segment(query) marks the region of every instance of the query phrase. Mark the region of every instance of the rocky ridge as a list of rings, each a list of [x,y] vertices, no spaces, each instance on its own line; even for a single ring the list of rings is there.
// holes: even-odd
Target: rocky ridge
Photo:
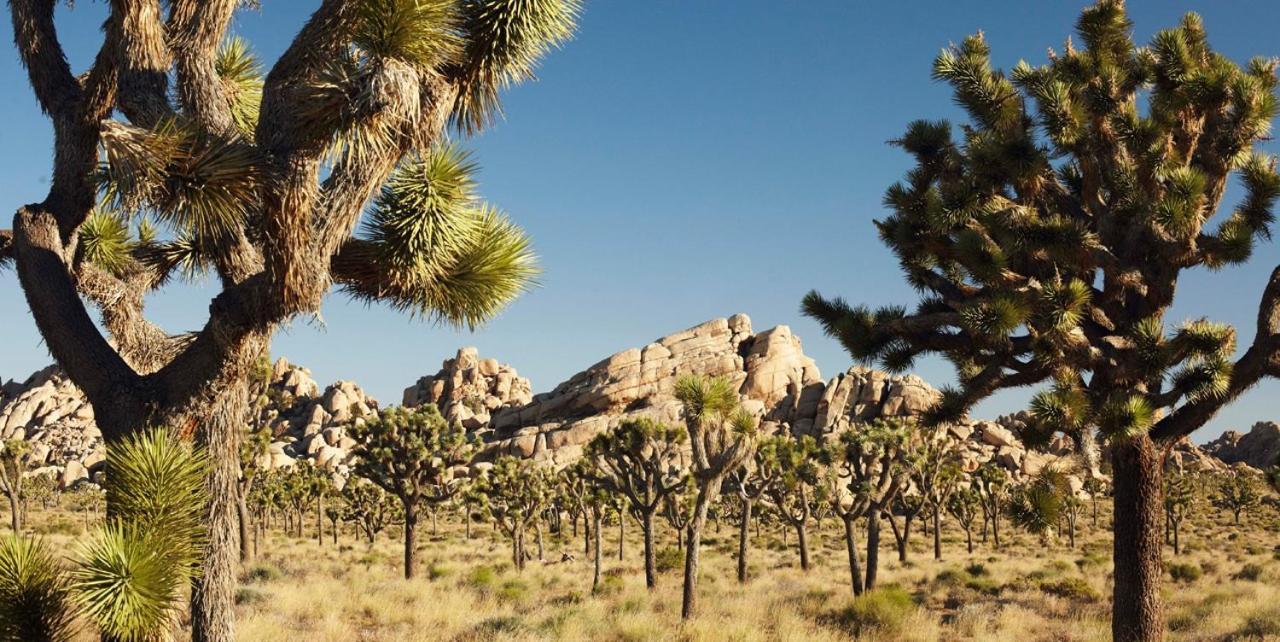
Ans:
[[[1227,431],[1217,439],[1210,442],[1204,446],[1204,450],[1228,464],[1244,463],[1256,468],[1265,469],[1280,465],[1280,424],[1268,421],[1254,423],[1248,433],[1242,434],[1233,430]]]

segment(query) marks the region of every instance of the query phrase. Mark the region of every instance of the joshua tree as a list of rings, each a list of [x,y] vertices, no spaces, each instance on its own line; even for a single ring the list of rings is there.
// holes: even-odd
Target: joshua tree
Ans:
[[[984,518],[984,541],[985,543],[986,524],[990,524],[993,542],[996,549],[1000,549],[999,522],[1000,516],[1005,509],[1009,496],[1009,475],[998,463],[993,460],[982,463],[972,476],[972,480],[976,485],[982,500],[982,507]]]
[[[805,436],[798,439],[785,435],[779,435],[762,441],[759,445],[755,459],[763,476],[771,481],[764,491],[780,517],[796,531],[798,551],[802,570],[809,571],[810,565],[807,527],[812,513],[814,503],[826,499],[819,494],[824,489],[820,484],[822,473],[819,463],[819,448],[813,437]]]
[[[866,588],[873,588],[878,564],[879,531],[878,508],[873,511],[873,506],[882,507],[898,493],[905,478],[900,465],[902,439],[905,433],[891,424],[878,420],[874,424],[856,426],[841,434],[838,441],[828,445],[821,455],[826,467],[824,481],[832,511],[843,521],[852,592],[860,596]],[[868,518],[868,566],[865,579],[860,564],[856,541],[856,522],[864,516]]]
[[[264,426],[250,432],[240,445],[239,468],[240,472],[237,484],[237,508],[239,528],[240,560],[243,565],[253,558],[249,532],[253,523],[248,506],[249,497],[259,477],[268,454],[271,436]]]
[[[351,479],[343,488],[341,494],[344,501],[343,519],[356,525],[357,529],[365,536],[370,546],[374,543],[376,536],[388,526],[400,522],[400,502],[393,496],[372,483],[362,479]]]
[[[682,427],[675,427],[647,418],[625,420],[612,430],[596,437],[587,445],[586,456],[595,464],[584,473],[591,483],[625,500],[631,512],[640,520],[643,533],[646,586],[652,590],[656,585],[656,571],[654,539],[654,517],[668,496],[681,490],[688,482],[688,473],[680,467],[680,449],[688,441],[688,435]]]
[[[5,493],[10,504],[11,520],[11,527],[14,534],[21,533],[25,501],[24,481],[23,474],[26,468],[26,455],[29,449],[29,443],[21,438],[13,438],[0,443],[0,487]]]
[[[948,422],[999,389],[1050,383],[1031,404],[1037,431],[1067,433],[1086,455],[1095,453],[1094,433],[1109,443],[1114,477],[1114,551],[1113,636],[1120,642],[1161,640],[1164,628],[1161,602],[1161,473],[1166,452],[1260,379],[1280,373],[1280,269],[1276,270],[1262,293],[1253,341],[1236,357],[1236,332],[1228,326],[1199,319],[1167,333],[1164,321],[1184,271],[1202,267],[1215,270],[1248,261],[1257,238],[1269,238],[1273,204],[1280,190],[1274,159],[1258,153],[1257,144],[1268,137],[1275,110],[1276,62],[1257,58],[1242,67],[1210,48],[1200,17],[1189,13],[1177,27],[1156,33],[1149,47],[1137,47],[1122,0],[1102,0],[1084,10],[1077,24],[1082,48],[1070,42],[1042,67],[1021,63],[1008,75],[991,67],[989,46],[979,33],[944,51],[934,61],[933,76],[952,86],[956,101],[970,117],[957,142],[947,122],[916,121],[896,143],[915,157],[917,167],[884,197],[892,213],[877,223],[882,240],[895,252],[909,281],[924,294],[914,313],[898,306],[874,311],[810,293],[803,306],[858,359],[880,359],[890,370],[903,370],[921,353],[940,353],[956,364],[960,386],[947,391],[926,418],[932,422]],[[1243,201],[1230,214],[1215,216],[1234,175],[1243,187]]]
[[[942,557],[940,527],[941,516],[961,474],[959,458],[955,445],[944,429],[931,431],[925,430],[913,438],[915,445],[909,449],[905,464],[909,479],[925,505],[930,509],[933,525],[934,558],[939,561]],[[909,516],[904,527],[904,538],[910,527]]]
[[[352,471],[398,498],[402,505],[404,524],[404,577],[410,580],[414,574],[418,510],[422,502],[433,507],[449,500],[458,492],[464,479],[453,475],[454,468],[467,464],[473,449],[462,426],[448,424],[433,403],[413,409],[393,408],[385,410],[372,420],[353,426],[352,431],[359,445],[355,449],[356,462]]]
[[[1074,493],[1067,487],[1063,496],[1062,503],[1062,517],[1067,527],[1068,541],[1071,548],[1075,548],[1077,525],[1080,517],[1084,510],[1084,501]]]
[[[745,464],[755,449],[757,422],[755,417],[740,408],[734,383],[725,378],[708,378],[697,375],[684,375],[676,381],[675,395],[681,403],[691,445],[691,460],[692,478],[697,489],[692,514],[687,525],[682,608],[682,618],[689,619],[696,613],[696,587],[698,578],[702,530],[706,522],[708,508],[719,496],[724,479]]]
[[[891,527],[891,531],[894,537],[899,561],[905,563],[908,559],[909,545],[912,523],[928,505],[923,496],[916,492],[908,485],[904,485],[901,491],[894,496],[883,512]],[[898,517],[902,517],[900,527]]]
[[[542,509],[550,499],[550,481],[546,471],[531,461],[510,456],[503,456],[496,461],[493,467],[476,484],[486,498],[486,509],[498,525],[511,540],[514,566],[520,571],[524,570],[526,558],[525,541],[526,530],[537,518]]]
[[[1098,524],[1098,497],[1106,495],[1108,487],[1106,480],[1095,476],[1089,473],[1083,484],[1083,491],[1089,495],[1092,527],[1097,528]]]
[[[771,477],[767,477],[761,468],[759,459],[760,453],[758,448],[753,462],[749,462],[730,475],[727,481],[739,501],[739,539],[737,569],[738,583],[746,583],[748,575],[748,552],[750,540],[750,528],[753,517],[753,509],[755,504],[762,496],[772,481]]]
[[[533,267],[526,237],[500,214],[475,200],[467,175],[471,164],[441,145],[450,124],[464,135],[482,130],[499,112],[499,90],[530,77],[540,57],[570,37],[578,9],[577,0],[324,0],[265,75],[244,44],[223,39],[238,0],[115,3],[105,23],[103,44],[88,71],[72,71],[58,39],[53,0],[16,0],[10,4],[15,42],[40,106],[54,124],[54,162],[47,196],[17,211],[12,230],[0,232],[0,259],[12,259],[40,333],[57,362],[88,397],[106,441],[115,442],[149,424],[194,428],[211,455],[211,547],[195,598],[193,638],[231,641],[234,631],[236,432],[248,417],[247,372],[280,322],[316,312],[335,283],[353,295],[461,325],[481,322],[528,285]],[[144,298],[176,272],[215,271],[222,290],[211,301],[209,319],[196,334],[170,335],[143,317]],[[367,201],[380,194],[360,237],[353,236]],[[110,342],[89,318],[89,305],[99,308]],[[162,229],[145,222],[140,213],[149,212]]]
[[[982,500],[979,491],[972,486],[962,488],[957,488],[948,499],[947,510],[957,521],[964,530],[966,539],[967,553],[973,554],[973,545],[972,528],[974,523],[982,514]]]
[[[1183,521],[1194,510],[1199,498],[1199,489],[1202,481],[1178,468],[1172,468],[1165,473],[1163,503],[1166,519],[1167,541],[1172,545],[1175,556],[1181,554],[1180,532]]]
[[[1253,473],[1243,470],[1235,470],[1222,475],[1217,485],[1214,503],[1219,508],[1230,511],[1235,525],[1240,525],[1242,513],[1253,508],[1261,501],[1262,495],[1261,485]]]

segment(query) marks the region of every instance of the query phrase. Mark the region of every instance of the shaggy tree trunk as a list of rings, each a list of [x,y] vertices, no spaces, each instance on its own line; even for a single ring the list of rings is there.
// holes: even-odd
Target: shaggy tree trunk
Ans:
[[[22,526],[22,514],[20,506],[20,500],[16,493],[10,492],[8,496],[11,512],[11,526],[13,533],[17,534],[21,532]]]
[[[541,562],[545,561],[544,550],[543,531],[540,518],[535,524],[535,537],[538,556],[538,560]]]
[[[237,508],[239,524],[240,560],[241,564],[248,564],[253,558],[252,543],[250,540],[250,531],[252,528],[252,521],[250,513],[244,500],[243,494],[238,494],[237,503]]]
[[[807,525],[805,521],[797,521],[795,525],[797,537],[797,544],[799,553],[801,569],[807,572],[810,568],[810,563],[807,532]]]
[[[965,528],[966,543],[967,547],[967,552],[971,555],[973,552],[973,543],[972,530],[970,525],[966,525]]]
[[[942,560],[942,553],[940,533],[940,507],[934,504],[932,508],[933,530],[933,540],[935,560]]]
[[[875,588],[878,570],[878,564],[880,541],[880,520],[879,511],[873,510],[868,515],[867,552],[867,564],[865,590],[871,590]]]
[[[738,554],[737,567],[737,575],[739,583],[745,583],[747,580],[747,557],[749,542],[749,529],[752,513],[752,502],[747,499],[741,499],[742,513],[740,521]]]
[[[243,371],[264,349],[265,339],[247,341],[238,354],[240,364],[210,384],[206,400],[207,406],[197,409],[208,412],[193,412],[189,420],[198,422],[195,439],[207,452],[209,470],[206,478],[207,502],[206,523],[208,539],[200,577],[194,581],[191,596],[192,642],[232,642],[235,638],[234,602],[240,547],[237,541],[238,525],[239,438],[249,414],[249,387]]]
[[[1172,525],[1172,543],[1175,555],[1175,556],[1180,555],[1180,522],[1177,520],[1173,520]]]
[[[316,537],[317,545],[323,547],[323,523],[324,519],[323,512],[324,493],[317,494],[316,515]]]
[[[593,529],[595,544],[593,559],[594,568],[592,589],[594,593],[600,589],[602,578],[602,553],[601,536],[602,516],[596,513],[593,517]]]
[[[524,529],[523,525],[517,525],[513,534],[513,555],[515,564],[518,572],[522,572],[525,568],[524,549],[523,545],[524,533]]]
[[[416,530],[418,518],[416,507],[406,503],[404,507],[404,579],[410,579],[414,578],[415,566]]]
[[[1113,638],[1118,642],[1156,642],[1164,639],[1164,624],[1160,593],[1162,569],[1161,556],[1162,482],[1163,454],[1147,435],[1113,445],[1112,451],[1114,478],[1114,539]]]
[[[862,572],[860,566],[855,534],[856,515],[850,513],[841,517],[844,524],[845,538],[851,581],[852,590],[855,596],[861,595],[864,591]]]
[[[705,489],[700,489],[696,502],[694,513],[687,527],[683,593],[682,600],[682,619],[690,619],[695,615],[697,607],[697,582],[699,573],[701,534],[706,522],[708,509],[711,497],[709,492]]]
[[[584,520],[583,529],[583,535],[584,555],[588,555],[591,554],[592,548],[592,536],[593,530],[598,530],[598,528],[594,528]]]
[[[654,550],[654,536],[653,531],[654,525],[653,521],[654,515],[652,511],[642,513],[643,549],[645,571],[646,587],[651,590],[656,587],[656,553]]]

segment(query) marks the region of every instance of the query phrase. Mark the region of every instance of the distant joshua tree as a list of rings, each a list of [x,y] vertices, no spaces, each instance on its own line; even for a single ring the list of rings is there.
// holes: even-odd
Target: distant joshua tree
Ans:
[[[669,496],[680,491],[688,482],[688,474],[680,461],[681,448],[688,442],[688,434],[683,427],[676,427],[647,418],[627,419],[613,429],[594,438],[587,446],[585,453],[595,466],[585,469],[584,475],[591,483],[624,500],[630,512],[637,516],[642,526],[646,585],[650,590],[656,586],[656,570],[654,536],[654,518]]]
[[[494,461],[494,466],[477,481],[477,489],[485,496],[485,508],[511,541],[513,562],[517,570],[523,571],[528,556],[525,547],[527,530],[534,522],[551,497],[551,482],[547,472],[532,461],[511,456],[503,456]]]
[[[826,502],[824,495],[825,488],[820,484],[822,473],[817,442],[810,436],[795,438],[789,435],[778,435],[762,441],[759,445],[756,458],[761,475],[770,481],[764,491],[780,517],[795,530],[801,569],[807,572],[810,568],[810,553],[808,541],[808,527],[815,502]]]
[[[1214,497],[1214,504],[1220,508],[1232,512],[1233,522],[1237,526],[1241,524],[1241,516],[1259,504],[1262,497],[1262,490],[1260,482],[1253,473],[1242,470],[1235,470],[1222,475],[1217,484],[1216,493]]]
[[[954,441],[942,430],[922,429],[913,436],[913,446],[908,450],[905,466],[912,485],[923,501],[923,505],[930,510],[933,527],[934,559],[942,559],[940,527],[941,517],[961,475],[959,455]],[[909,530],[909,517],[903,530]]]
[[[22,529],[25,502],[24,475],[27,466],[26,457],[29,447],[29,442],[21,438],[13,438],[0,443],[0,488],[4,491],[9,502],[11,515],[11,527],[14,534],[20,533]]]
[[[1172,466],[1166,473],[1164,483],[1164,506],[1166,517],[1167,542],[1173,546],[1174,556],[1181,554],[1181,528],[1185,518],[1192,513],[1199,501],[1203,479]]]
[[[745,464],[752,455],[756,446],[757,419],[740,408],[736,386],[727,378],[684,375],[676,381],[675,395],[683,407],[684,419],[690,440],[692,456],[691,465],[693,481],[697,489],[692,514],[687,525],[682,617],[687,620],[695,614],[697,599],[696,587],[698,580],[702,531],[706,522],[708,508],[718,497],[725,478]]]
[[[410,580],[414,575],[417,526],[420,506],[424,503],[432,508],[453,498],[460,490],[465,478],[454,474],[455,469],[466,464],[470,460],[473,449],[465,431],[460,425],[449,425],[433,403],[413,409],[391,408],[380,412],[378,417],[352,427],[352,433],[358,444],[353,453],[355,457],[354,474],[370,481],[400,500],[404,519],[404,577]]]
[[[882,241],[894,252],[908,281],[921,295],[918,306],[871,309],[810,292],[802,306],[858,360],[878,360],[891,371],[905,371],[921,354],[939,354],[955,364],[959,384],[926,413],[925,423],[953,422],[982,400],[1003,389],[1043,385],[1030,407],[1035,431],[1067,435],[1083,454],[1094,456],[1099,438],[1107,443],[1114,479],[1114,570],[1112,633],[1117,642],[1152,642],[1163,639],[1161,474],[1166,453],[1257,382],[1280,374],[1280,268],[1262,288],[1251,338],[1237,350],[1239,335],[1232,327],[1200,318],[1171,329],[1165,325],[1182,277],[1191,270],[1218,270],[1249,261],[1258,240],[1270,239],[1280,180],[1276,160],[1259,146],[1269,138],[1277,106],[1277,60],[1257,57],[1242,65],[1211,48],[1201,17],[1188,13],[1178,26],[1155,33],[1148,46],[1138,46],[1123,0],[1100,0],[1082,11],[1075,28],[1079,35],[1037,67],[1022,61],[1008,73],[992,67],[991,48],[980,32],[942,51],[933,61],[933,77],[948,84],[968,120],[960,129],[944,121],[915,121],[894,143],[913,157],[915,167],[884,195],[890,214],[876,223]],[[1230,184],[1242,186],[1240,203],[1219,214]]]
[[[846,545],[853,593],[859,595],[875,587],[878,569],[880,534],[880,516],[907,483],[902,461],[907,435],[905,427],[899,421],[878,419],[868,424],[857,424],[840,434],[838,441],[828,446],[824,458],[827,462],[828,499],[832,504],[833,511],[844,523]],[[865,579],[860,567],[855,536],[856,522],[863,517],[867,518],[866,563]]]
[[[980,493],[976,488],[970,486],[958,489],[948,498],[947,510],[957,521],[965,533],[967,552],[972,554],[974,549],[972,530],[974,522],[982,517],[982,501]]]

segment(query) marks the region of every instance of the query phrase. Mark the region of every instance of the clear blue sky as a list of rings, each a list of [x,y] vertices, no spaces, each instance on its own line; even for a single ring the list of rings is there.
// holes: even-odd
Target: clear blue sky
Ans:
[[[507,93],[507,120],[467,145],[479,156],[482,192],[531,231],[545,270],[543,284],[477,333],[455,332],[332,296],[323,308],[323,323],[300,320],[278,335],[273,352],[310,367],[321,385],[339,378],[354,379],[382,401],[398,403],[401,390],[465,344],[512,364],[542,391],[611,353],[714,317],[747,311],[758,329],[790,323],[828,378],[850,365],[848,357],[797,311],[800,298],[810,287],[871,304],[914,301],[891,256],[877,241],[870,221],[883,215],[881,195],[910,166],[905,154],[884,144],[914,118],[958,117],[945,88],[929,80],[930,61],[942,46],[984,29],[999,65],[1009,69],[1021,58],[1042,63],[1047,47],[1060,48],[1083,2],[888,2],[737,0],[596,0],[587,3],[578,38],[545,62],[538,80]],[[0,82],[8,90],[0,112],[0,212],[43,197],[49,171],[51,134],[18,63],[5,17]],[[1215,47],[1236,59],[1280,55],[1280,2],[1257,0],[1222,2],[1131,0],[1130,7],[1142,42],[1189,10],[1201,11]],[[1196,273],[1184,279],[1172,320],[1206,315],[1242,326],[1248,338],[1262,284],[1277,261],[1275,245],[1265,245],[1249,266],[1218,274]],[[0,277],[0,376],[18,379],[49,362],[11,270]],[[262,10],[241,13],[233,26],[268,62],[277,56],[317,2],[264,0]],[[78,72],[98,48],[104,3],[79,2],[74,10],[59,7],[63,41]],[[173,331],[202,325],[210,288],[178,286],[152,297],[151,316]],[[1199,441],[1261,419],[1277,419],[1277,383],[1267,383],[1252,391],[1196,436]],[[1009,391],[981,405],[977,414],[987,416],[1019,409],[1030,393]],[[926,360],[917,372],[937,385],[952,379],[948,365]]]

